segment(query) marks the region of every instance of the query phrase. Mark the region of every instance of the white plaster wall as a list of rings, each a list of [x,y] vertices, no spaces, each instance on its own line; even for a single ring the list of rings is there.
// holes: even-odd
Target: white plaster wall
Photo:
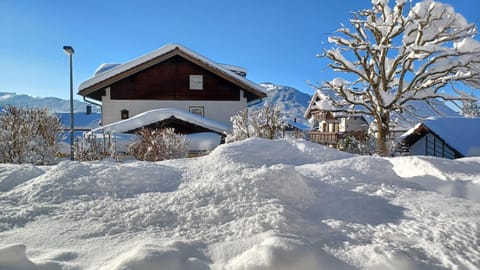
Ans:
[[[363,131],[367,131],[368,129],[368,125],[361,117],[357,117],[356,119],[352,117],[348,117],[346,118],[342,118],[341,120],[341,124],[340,126],[341,132],[346,132]]]
[[[247,102],[245,98],[243,98],[239,101],[188,101],[166,100],[110,100],[109,95],[109,89],[107,89],[106,94],[102,99],[102,121],[103,125],[115,122],[121,120],[121,111],[125,109],[129,111],[129,118],[149,110],[165,108],[174,108],[184,110],[188,112],[190,106],[203,106],[204,108],[205,117],[211,119],[229,126],[231,125],[230,118],[242,110],[246,108]]]

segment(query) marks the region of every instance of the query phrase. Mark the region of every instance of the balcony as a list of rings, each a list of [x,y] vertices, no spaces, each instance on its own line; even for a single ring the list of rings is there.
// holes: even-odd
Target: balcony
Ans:
[[[312,131],[309,133],[310,137],[310,141],[322,144],[332,145],[336,145],[338,141],[341,137],[341,134],[333,132],[324,132],[316,131]]]

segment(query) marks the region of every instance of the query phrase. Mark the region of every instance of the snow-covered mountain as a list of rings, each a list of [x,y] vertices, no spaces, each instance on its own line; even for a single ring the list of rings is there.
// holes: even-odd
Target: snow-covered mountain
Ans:
[[[54,97],[33,97],[29,95],[23,94],[18,94],[11,92],[0,92],[0,107],[8,105],[13,105],[17,107],[25,107],[46,108],[52,112],[70,112],[70,105],[69,100],[66,100]],[[85,112],[87,103],[78,100],[74,100],[74,112]],[[96,106],[92,106],[92,112],[100,112],[99,108]]]
[[[266,104],[273,106],[277,106],[281,111],[284,116],[289,120],[293,120],[296,118],[298,122],[302,123],[307,124],[307,120],[303,116],[310,101],[311,96],[296,89],[292,87],[273,84],[274,83],[261,83],[260,85],[267,90],[267,97],[260,103],[253,106],[258,108]]]
[[[299,122],[308,125],[307,120],[303,117],[311,99],[311,95],[302,92],[292,87],[279,85],[269,82],[259,84],[267,90],[267,97],[260,102],[252,106],[254,108],[259,108],[266,104],[278,107],[287,120],[292,121],[295,119]],[[69,101],[58,98],[50,97],[39,98],[26,95],[18,95],[14,93],[4,92],[0,92],[0,107],[7,105],[13,105],[21,107],[46,107],[53,112],[69,112]],[[455,117],[460,115],[458,113],[439,101],[436,105],[437,112],[433,110],[421,101],[414,101],[410,104],[415,110],[417,117],[409,115],[404,115],[397,117],[396,124],[400,130],[407,130],[420,121],[422,117],[439,116]],[[80,113],[85,111],[87,103],[78,100],[74,100],[74,104],[75,112]],[[92,106],[92,111],[99,113],[100,109],[96,106]]]

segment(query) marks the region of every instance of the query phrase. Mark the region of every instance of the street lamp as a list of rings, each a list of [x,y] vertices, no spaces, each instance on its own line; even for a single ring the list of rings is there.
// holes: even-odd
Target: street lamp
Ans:
[[[73,75],[72,58],[74,51],[73,47],[69,46],[63,46],[63,49],[65,53],[69,55],[70,69],[70,160],[74,160],[74,123],[73,104]]]

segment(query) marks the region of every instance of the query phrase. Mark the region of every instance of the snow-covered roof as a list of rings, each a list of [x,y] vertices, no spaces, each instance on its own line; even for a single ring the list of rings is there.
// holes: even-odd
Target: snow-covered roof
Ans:
[[[190,113],[190,112],[172,108],[165,108],[161,109],[150,110],[127,119],[112,123],[92,130],[93,133],[100,132],[128,132],[143,127],[174,117],[177,119],[203,127],[207,128],[220,134],[225,134],[229,129],[229,127],[225,125],[199,115]]]
[[[111,69],[120,65],[122,64],[116,63],[103,63],[95,70],[94,75],[95,76],[99,75],[99,74],[107,71]]]
[[[416,125],[400,137],[400,139],[404,139],[416,133],[421,127],[425,127],[443,140],[451,147],[458,151],[458,152],[464,156],[480,156],[480,118],[450,117],[432,117]]]
[[[99,127],[99,123],[101,122],[101,114],[99,113],[95,113],[87,114],[84,112],[77,112],[79,113],[74,113],[74,121],[75,129],[83,129],[88,130],[93,129]],[[70,113],[55,113],[55,114],[59,119],[63,126],[68,127],[70,126]]]
[[[312,128],[311,127],[302,123],[294,121],[288,121],[288,124],[291,126],[303,131],[308,131]]]
[[[391,113],[391,129],[397,131],[404,131],[409,129],[416,123],[422,119],[425,119],[429,117],[460,117],[459,113],[455,111],[440,100],[436,99],[428,99],[429,104],[424,100],[409,100],[405,105],[402,113],[396,111]],[[336,101],[339,103],[342,101],[340,96],[335,95],[334,90],[328,89],[322,89],[316,91],[311,100],[309,106],[305,112],[304,117],[308,120],[311,116],[312,112],[316,110],[332,112],[335,117],[341,117],[345,115],[347,110],[355,113],[348,113],[348,116],[360,114],[367,109],[358,106],[354,106],[349,108],[337,106],[333,103]],[[365,117],[368,122],[373,122],[373,117]]]
[[[312,97],[308,107],[304,115],[305,118],[310,119],[312,111],[316,110],[323,111],[328,111],[336,113],[335,116],[340,116],[345,113],[346,110],[351,110],[356,112],[359,111],[364,111],[364,109],[360,109],[357,105],[355,108],[348,108],[335,105],[334,101],[340,102],[340,97],[336,95],[334,91],[330,89],[318,89]],[[353,114],[348,114],[351,115]]]
[[[95,76],[81,83],[78,90],[80,95],[84,96],[103,88],[132,74],[132,69],[138,69],[136,72],[147,68],[176,55],[180,55],[196,63],[239,86],[244,90],[260,97],[266,97],[265,90],[259,85],[248,80],[235,72],[234,70],[240,71],[239,67],[228,66],[217,63],[179,44],[167,44],[159,49],[120,65],[107,66],[107,69],[99,67],[100,72],[95,72]],[[241,68],[241,72],[246,71]]]
[[[233,65],[227,64],[218,64],[231,71],[232,71],[237,74],[243,77],[245,77],[247,73],[247,70],[245,68]]]

